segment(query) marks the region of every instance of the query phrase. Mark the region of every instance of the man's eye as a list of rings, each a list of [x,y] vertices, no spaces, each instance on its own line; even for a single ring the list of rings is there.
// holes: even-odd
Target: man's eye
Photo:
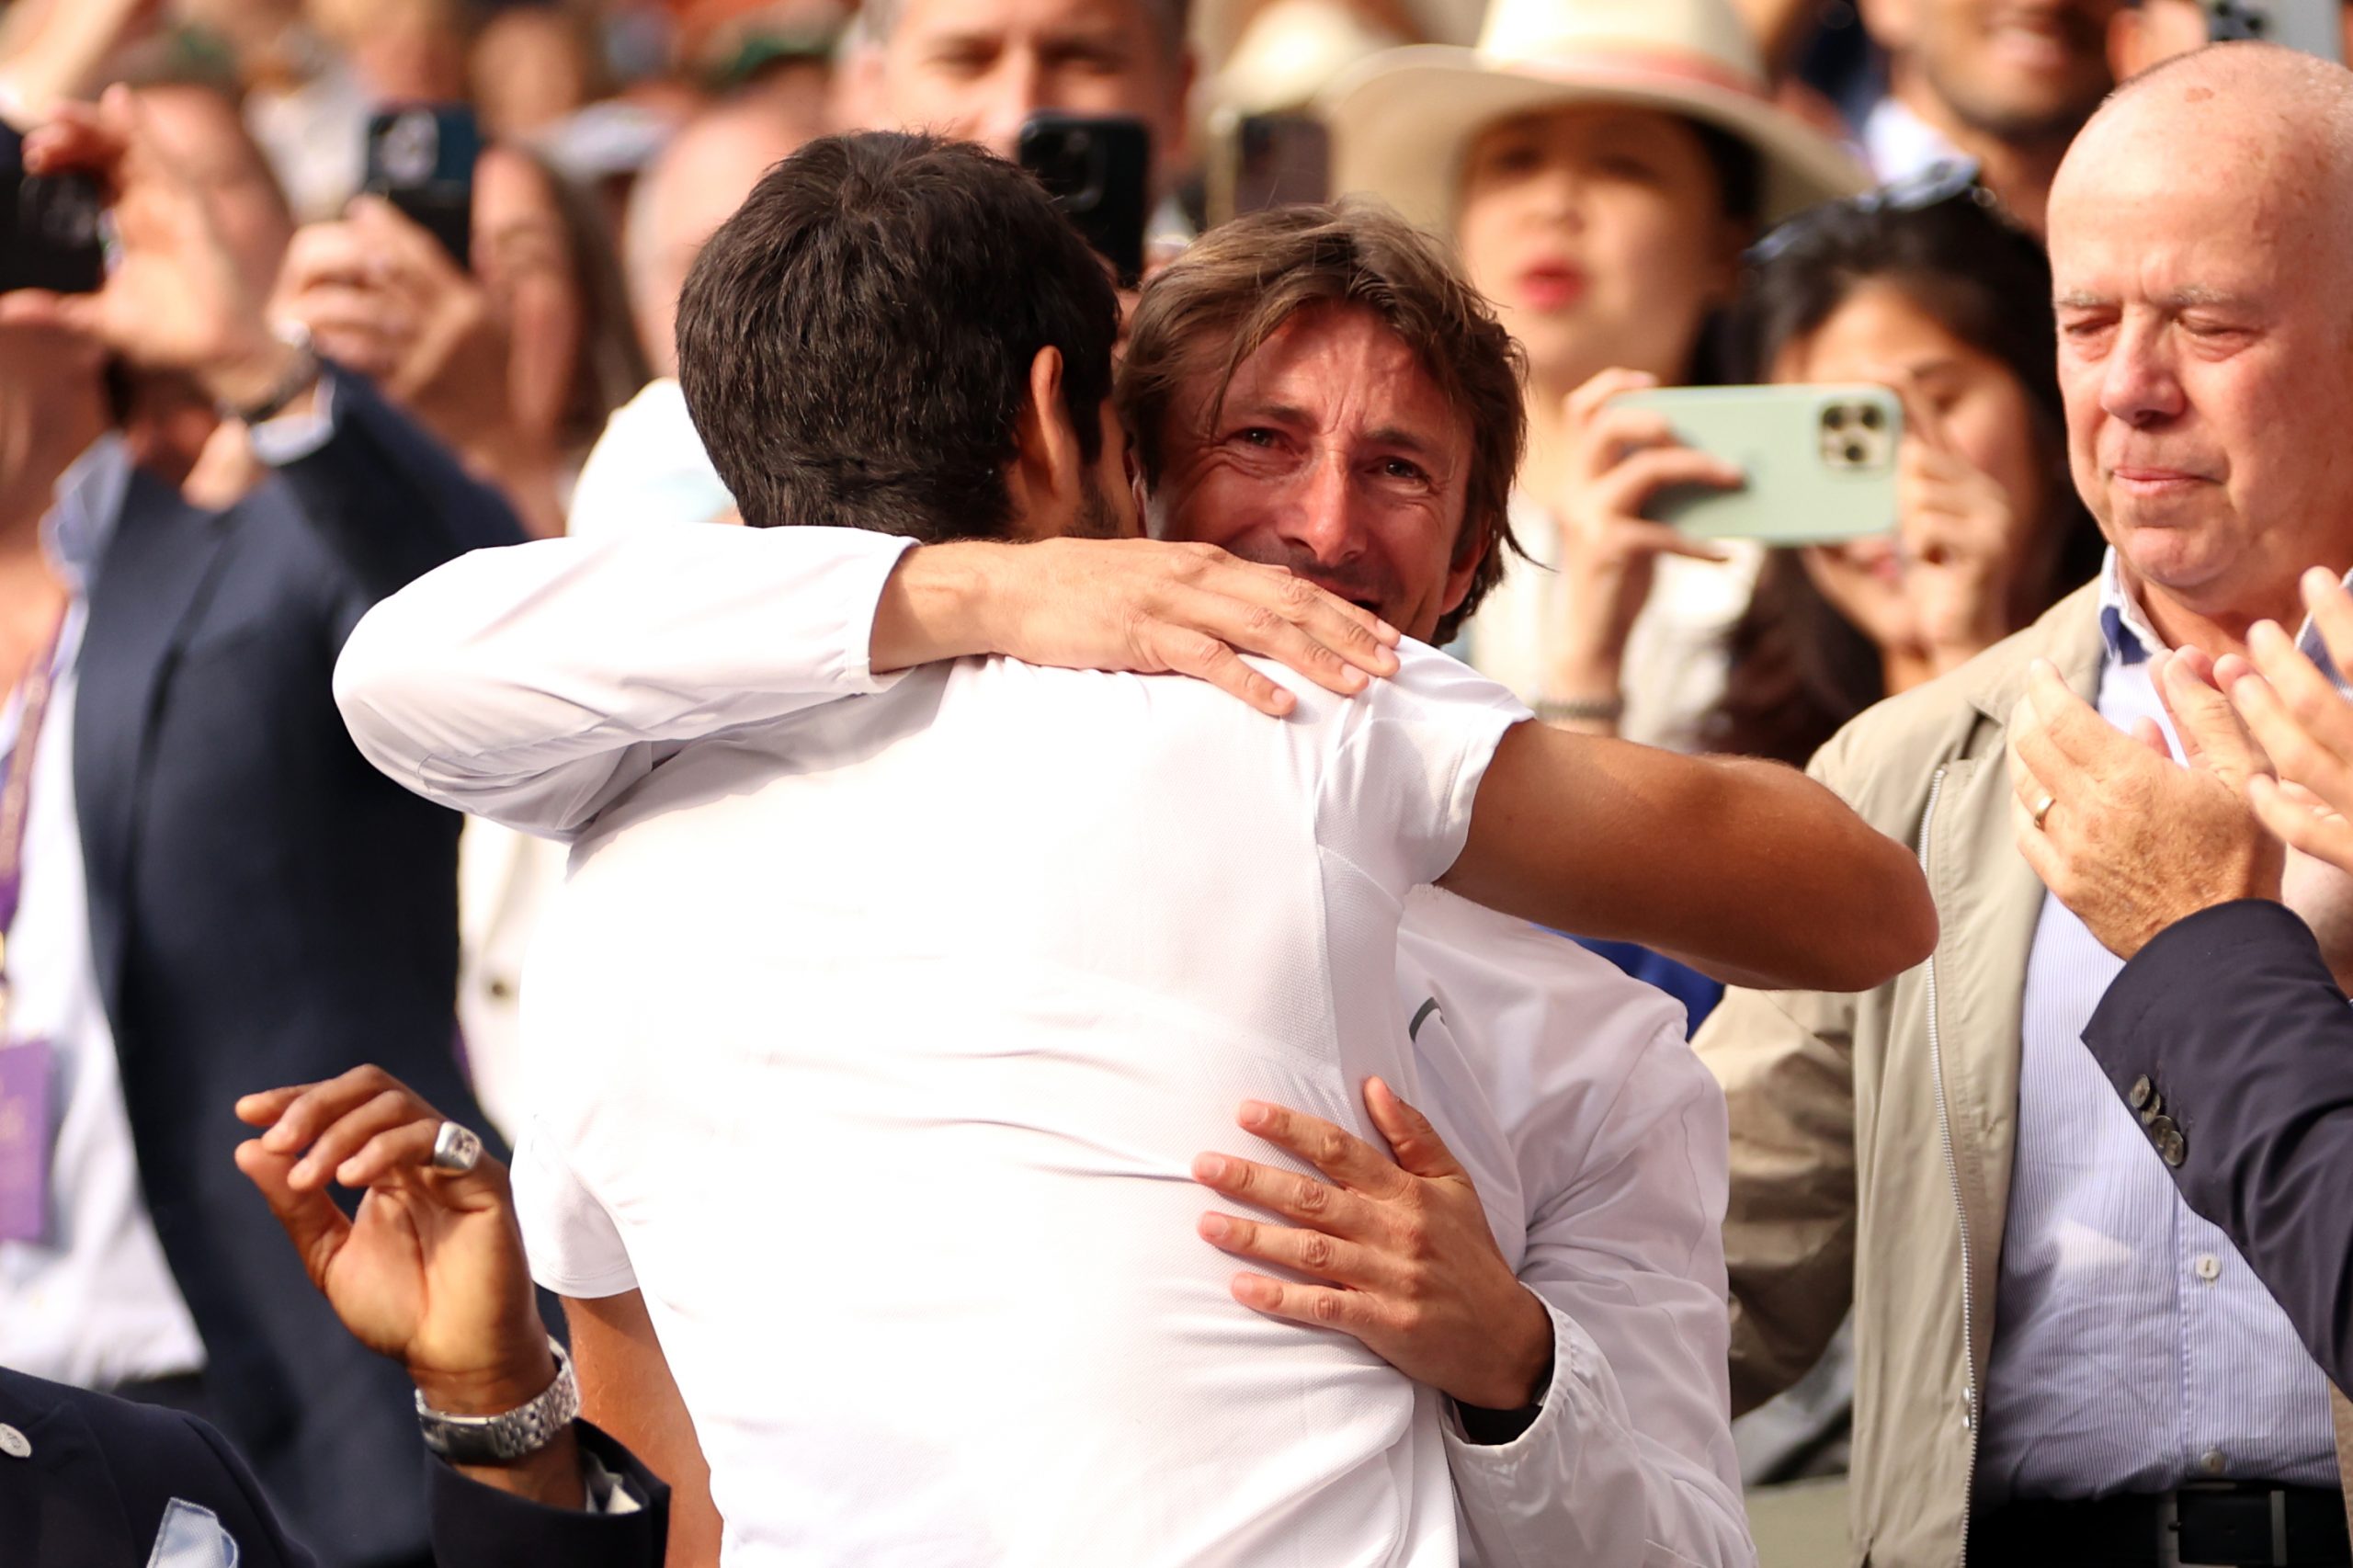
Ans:
[[[1078,71],[1100,76],[1115,76],[1124,74],[1128,68],[1128,62],[1124,55],[1115,49],[1093,47],[1074,47],[1063,50],[1055,63]]]
[[[1425,482],[1428,476],[1422,468],[1409,460],[1398,458],[1384,460],[1381,470],[1384,477],[1395,480],[1415,483]]]
[[[1268,449],[1276,445],[1279,439],[1277,433],[1267,427],[1245,427],[1236,433],[1233,439],[1255,448]]]

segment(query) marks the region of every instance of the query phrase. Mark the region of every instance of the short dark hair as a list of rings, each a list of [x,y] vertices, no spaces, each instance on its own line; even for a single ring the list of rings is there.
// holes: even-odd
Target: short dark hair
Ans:
[[[973,145],[895,131],[819,138],[773,167],[701,251],[682,290],[677,322],[679,377],[690,416],[746,523],[852,526],[927,540],[1005,537],[1013,519],[1006,476],[1035,356],[1050,346],[1063,356],[1062,398],[1086,461],[1098,460],[1120,306],[1102,265],[1030,174]]]
[[[1211,416],[1242,364],[1299,312],[1319,305],[1369,310],[1414,353],[1450,408],[1464,418],[1472,442],[1466,501],[1454,562],[1478,561],[1464,600],[1439,620],[1433,641],[1447,642],[1503,574],[1505,552],[1524,553],[1509,527],[1509,497],[1525,447],[1524,356],[1486,301],[1453,267],[1440,244],[1380,203],[1351,197],[1330,206],[1302,205],[1268,210],[1234,220],[1203,237],[1147,284],[1134,314],[1120,380],[1120,405],[1147,485],[1160,482],[1167,421],[1182,388],[1201,376],[1212,381]]]

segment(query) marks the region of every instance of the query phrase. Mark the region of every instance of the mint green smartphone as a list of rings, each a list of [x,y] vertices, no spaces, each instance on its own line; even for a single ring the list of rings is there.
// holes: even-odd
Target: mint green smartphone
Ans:
[[[1769,544],[1821,543],[1893,532],[1897,525],[1896,458],[1903,423],[1901,401],[1889,388],[1870,384],[1785,384],[1649,390],[1611,399],[1612,405],[1650,409],[1665,417],[1678,440],[1740,469],[1747,482],[1733,491],[1682,484],[1655,494],[1643,514],[1700,539],[1754,540]]]

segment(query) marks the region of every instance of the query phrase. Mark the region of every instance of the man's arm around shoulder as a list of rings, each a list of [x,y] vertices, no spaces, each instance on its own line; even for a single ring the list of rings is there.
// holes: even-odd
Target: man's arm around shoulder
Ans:
[[[1908,848],[1873,829],[1822,784],[1777,763],[1694,756],[1523,722],[1505,733],[1481,782],[1465,846],[1441,884],[1477,903],[1579,935],[1631,941],[1672,952],[1732,983],[1853,992],[1870,988],[1921,961],[1935,945],[1937,916],[1920,868]]]

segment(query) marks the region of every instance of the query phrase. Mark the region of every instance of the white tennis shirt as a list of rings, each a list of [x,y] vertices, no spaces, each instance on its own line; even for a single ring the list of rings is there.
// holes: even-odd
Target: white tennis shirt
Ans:
[[[687,746],[610,805],[586,837],[526,977],[527,1040],[562,1052],[556,1072],[530,1071],[535,1116],[525,1204],[539,1275],[567,1294],[597,1295],[609,1281],[571,1277],[553,1212],[590,1204],[625,1250],[708,1456],[730,1564],[1439,1564],[1459,1557],[1437,1401],[1354,1340],[1261,1318],[1230,1299],[1233,1263],[1193,1234],[1206,1196],[1188,1174],[1198,1151],[1249,1146],[1232,1120],[1240,1100],[1267,1098],[1371,1133],[1358,1095],[1370,1074],[1419,1093],[1393,969],[1402,899],[1452,865],[1492,747],[1526,712],[1501,689],[1416,645],[1400,676],[1350,702],[1302,685],[1295,716],[1274,722],[1200,683],[970,660],[915,672],[872,697]]]

